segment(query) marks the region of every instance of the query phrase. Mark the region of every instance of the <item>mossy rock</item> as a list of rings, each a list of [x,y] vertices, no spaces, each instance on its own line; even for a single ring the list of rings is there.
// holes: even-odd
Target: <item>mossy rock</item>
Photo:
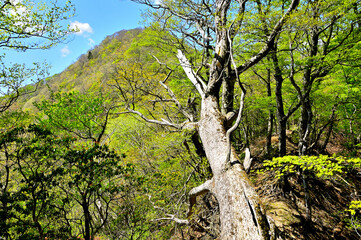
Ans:
[[[280,201],[276,201],[278,202],[270,202],[267,206],[267,214],[273,219],[276,226],[280,228],[284,227],[282,226],[287,226],[300,223],[301,221],[301,216],[296,210],[291,208],[286,202]]]

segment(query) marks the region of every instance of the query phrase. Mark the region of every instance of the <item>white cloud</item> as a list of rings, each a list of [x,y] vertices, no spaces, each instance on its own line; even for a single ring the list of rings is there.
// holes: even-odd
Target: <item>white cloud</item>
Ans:
[[[19,3],[20,2],[22,1],[18,0],[10,0],[10,3],[13,5],[15,5]]]
[[[30,17],[26,15],[30,14],[29,13],[29,11],[25,5],[19,0],[14,0],[10,1],[13,7],[9,11],[10,15],[13,16],[15,21],[23,21]],[[22,19],[23,18],[25,19]]]
[[[27,16],[26,15],[28,12],[27,8],[23,6],[18,6],[14,9],[11,9],[10,12],[11,15],[14,16],[19,16],[17,17],[21,16],[19,17],[23,16]]]
[[[70,27],[71,31],[72,30],[78,31],[74,33],[77,35],[84,35],[86,33],[93,33],[93,29],[92,28],[89,24],[90,23],[81,23],[77,21],[73,22],[71,22]]]
[[[95,42],[92,38],[88,38],[88,44],[90,47],[94,47],[95,43]]]
[[[62,57],[64,57],[68,56],[71,52],[68,46],[65,46],[65,47],[61,49],[61,53]]]

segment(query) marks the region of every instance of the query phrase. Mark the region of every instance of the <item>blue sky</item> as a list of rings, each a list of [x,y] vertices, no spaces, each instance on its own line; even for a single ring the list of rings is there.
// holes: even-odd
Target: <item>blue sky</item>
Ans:
[[[57,45],[57,46],[47,50],[31,50],[24,52],[17,52],[10,50],[5,50],[6,54],[6,61],[14,63],[25,63],[30,64],[34,62],[46,62],[51,65],[50,74],[59,73],[71,64],[76,61],[79,56],[85,53],[90,49],[101,42],[107,36],[124,29],[130,29],[142,27],[141,20],[142,22],[141,13],[145,8],[143,5],[137,4],[128,0],[107,0],[103,1],[95,0],[72,0],[76,8],[76,15],[67,23],[72,26],[77,25],[79,32],[69,37],[69,42]]]

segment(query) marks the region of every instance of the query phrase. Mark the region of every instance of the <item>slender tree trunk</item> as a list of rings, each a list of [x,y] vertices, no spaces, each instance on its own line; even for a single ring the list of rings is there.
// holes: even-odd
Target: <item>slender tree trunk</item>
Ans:
[[[271,109],[269,110],[268,123],[267,129],[266,146],[266,154],[268,157],[272,157],[272,144],[271,139],[272,141],[273,127],[274,117],[274,113],[273,109]],[[272,96],[271,83],[271,73],[270,69],[268,69],[267,74],[267,79],[266,83],[267,91],[267,96],[270,97]]]
[[[310,200],[310,196],[309,192],[308,181],[306,173],[302,171],[302,178],[303,186],[305,194],[305,198],[306,214],[306,225],[311,223],[312,221],[312,208]]]
[[[274,52],[271,53],[271,57],[273,62],[274,70],[275,71],[274,76],[276,83],[275,93],[276,101],[277,114],[278,128],[278,132],[279,140],[278,138],[279,150],[279,156],[285,156],[286,154],[286,134],[287,120],[288,118],[286,117],[283,103],[282,90],[282,85],[284,80],[282,76],[282,72],[279,66],[279,63],[276,51],[277,49],[277,44],[275,44],[274,48]]]
[[[324,153],[326,152],[326,149],[330,139],[332,133],[334,122],[332,119],[332,123],[331,121],[328,131],[327,129],[326,137],[323,144],[322,145],[320,151]]]
[[[32,214],[32,218],[33,222],[37,229],[39,234],[39,238],[40,240],[44,240],[44,234],[43,229],[40,223],[39,222],[37,215],[37,199],[35,191],[36,191],[36,188],[32,189],[32,198],[34,202],[33,201]]]
[[[0,226],[4,229],[0,230],[0,231],[3,236],[5,236],[5,240],[9,239],[8,224],[8,201],[9,203],[8,194],[8,188],[10,172],[10,167],[9,169],[8,163],[6,163],[5,168],[6,172],[5,183],[3,186],[1,198],[2,207],[3,215],[2,223],[0,223]]]
[[[302,105],[301,106],[300,133],[299,138],[299,155],[302,156],[308,154],[309,143],[311,131],[313,117],[312,110],[312,106],[310,96],[310,92],[314,81],[314,77],[312,77],[312,73],[314,65],[314,61],[313,57],[317,56],[318,52],[319,37],[320,31],[317,26],[314,26],[310,34],[310,44],[309,57],[312,57],[308,61],[303,76],[303,80],[302,84],[303,92],[302,96],[298,96],[301,100]],[[317,14],[315,13],[315,19]]]
[[[282,119],[278,121],[278,125],[279,127],[278,131],[279,149],[279,156],[281,157],[286,155],[287,153],[287,144],[286,146],[287,140],[286,142],[287,138],[286,132],[287,126],[287,121],[286,119]]]
[[[213,177],[208,189],[213,192],[217,199],[220,207],[221,231],[221,235],[219,239],[237,239],[247,240],[268,239],[270,228],[260,204],[258,196],[254,189],[245,172],[242,168],[234,149],[232,149],[230,158],[231,164],[227,163],[227,159],[228,149],[226,137],[226,131],[224,127],[224,118],[218,109],[218,101],[216,97],[209,96],[202,100],[201,120],[199,122],[199,133],[209,162],[213,173]]]
[[[282,82],[279,78],[279,80],[276,80],[276,87],[275,92],[277,108],[277,112],[278,132],[278,136],[279,152],[279,156],[285,156],[286,154],[286,135],[287,123],[287,119],[284,112],[284,108],[282,94],[282,85],[283,79]]]
[[[299,147],[299,156],[303,156],[308,154],[310,138],[312,123],[313,118],[312,109],[309,96],[305,96],[301,106],[301,113],[300,126]]]
[[[272,141],[273,127],[274,115],[272,110],[270,110],[268,118],[267,136],[266,139],[266,154],[268,157],[272,157]]]
[[[87,203],[86,199],[86,195],[83,196],[82,205],[84,216],[84,226],[85,230],[84,237],[85,240],[91,240],[90,225],[91,224],[90,222],[91,220],[88,203]]]
[[[6,240],[10,239],[9,229],[8,222],[8,212],[9,194],[8,189],[10,178],[10,165],[9,161],[10,157],[7,148],[6,144],[5,143],[0,147],[3,147],[6,159],[5,162],[5,172],[6,170],[5,179],[5,183],[3,183],[1,197],[0,195],[0,200],[2,204],[3,218],[1,224],[0,222],[0,226],[2,229],[0,231],[3,237],[4,235]]]
[[[326,148],[327,146],[332,133],[333,127],[335,120],[336,115],[335,114],[337,104],[333,106],[331,115],[329,120],[319,131],[316,137],[316,138],[312,144],[312,149],[316,149],[320,151],[318,152],[325,153],[326,153]],[[325,131],[325,139],[321,145],[320,141],[321,137],[322,136]]]

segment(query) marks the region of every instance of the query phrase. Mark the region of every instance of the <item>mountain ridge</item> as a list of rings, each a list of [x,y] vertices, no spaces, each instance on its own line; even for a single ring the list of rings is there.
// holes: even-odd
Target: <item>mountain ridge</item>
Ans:
[[[39,101],[43,98],[49,97],[51,92],[55,92],[60,90],[68,92],[71,91],[78,91],[83,92],[87,91],[93,87],[97,87],[101,86],[105,79],[112,71],[111,65],[115,61],[119,60],[120,51],[126,51],[130,46],[132,42],[144,29],[140,28],[127,30],[123,29],[113,34],[106,36],[100,44],[90,49],[85,53],[79,56],[77,60],[60,73],[50,76],[46,79],[38,83],[36,91],[24,96],[20,97],[14,108],[21,108],[24,110],[35,110],[33,103]]]

